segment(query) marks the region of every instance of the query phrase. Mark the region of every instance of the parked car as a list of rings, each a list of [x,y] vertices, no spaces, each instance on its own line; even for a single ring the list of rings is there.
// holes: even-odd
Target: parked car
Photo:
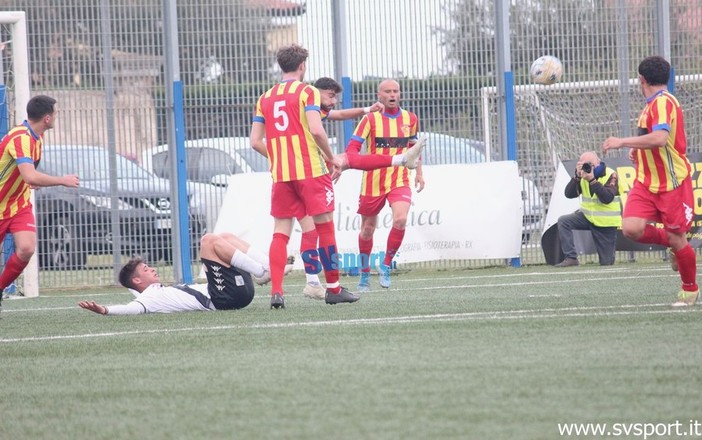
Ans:
[[[485,148],[484,142],[471,139],[460,138],[438,133],[419,133],[427,136],[427,145],[423,153],[423,164],[429,165],[444,164],[479,163],[486,161]],[[543,199],[535,183],[527,178],[521,177],[522,185],[523,217],[522,241],[527,243],[533,233],[541,230],[545,210]]]
[[[85,267],[88,254],[103,254],[112,252],[115,235],[119,234],[122,254],[142,254],[152,261],[161,259],[172,262],[172,214],[169,182],[154,175],[127,158],[115,155],[115,178],[110,177],[111,161],[109,150],[100,147],[79,145],[44,146],[39,170],[51,175],[77,174],[81,181],[80,188],[51,187],[37,189],[35,195],[38,236],[38,254],[40,267],[47,269],[77,269]],[[191,221],[192,237],[199,238],[199,221],[195,218]],[[195,239],[193,245],[195,251],[199,241]]]
[[[186,177],[190,190],[197,195],[197,211],[203,213],[207,230],[213,230],[222,203],[231,174],[255,172],[268,172],[268,160],[252,149],[248,137],[230,137],[228,138],[213,138],[189,140],[185,142],[186,162]],[[169,180],[171,173],[169,157],[173,152],[166,144],[147,149],[142,152],[141,163],[144,168],[159,177]]]
[[[239,173],[258,172],[268,172],[268,160],[252,149],[248,137],[230,137],[228,138],[213,138],[189,140],[185,142],[186,158],[186,177],[188,181],[218,185],[226,184],[221,177]],[[142,166],[161,178],[169,178],[171,173],[168,159],[172,151],[167,145],[160,145],[146,150],[142,154]]]

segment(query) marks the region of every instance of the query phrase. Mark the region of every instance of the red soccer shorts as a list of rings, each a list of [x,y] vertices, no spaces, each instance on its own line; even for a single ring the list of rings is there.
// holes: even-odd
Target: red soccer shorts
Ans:
[[[2,240],[8,231],[11,233],[22,231],[36,232],[36,227],[35,220],[31,205],[19,211],[14,216],[0,220],[0,240]]]
[[[404,202],[411,203],[412,195],[412,191],[410,187],[406,186],[402,186],[391,189],[387,194],[376,196],[365,196],[361,195],[359,198],[359,207],[357,213],[366,216],[377,216],[384,206],[386,199],[391,207],[394,202]]]
[[[306,215],[313,216],[335,211],[335,201],[333,187],[329,174],[314,178],[284,182],[274,182],[272,186],[271,199],[271,215],[276,218],[295,218],[300,219]]]
[[[689,231],[692,223],[694,211],[694,202],[691,178],[689,177],[682,182],[681,186],[671,191],[657,194],[652,193],[637,180],[627,197],[623,212],[623,218],[632,217],[643,218],[663,224],[665,229],[674,232],[685,232]]]

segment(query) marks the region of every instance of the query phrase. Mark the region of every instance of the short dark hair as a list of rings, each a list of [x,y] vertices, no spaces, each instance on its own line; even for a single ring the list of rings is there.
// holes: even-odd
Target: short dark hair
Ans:
[[[54,106],[56,102],[55,99],[45,95],[38,95],[33,97],[28,101],[26,109],[27,111],[27,118],[32,121],[39,121],[45,116],[54,113]]]
[[[638,72],[651,86],[660,85],[665,85],[668,83],[670,75],[670,64],[663,56],[650,56],[641,61],[638,68]]]
[[[145,260],[141,257],[132,257],[121,269],[118,278],[121,285],[127,288],[136,290],[132,282],[136,269],[139,264],[145,263]]]
[[[334,92],[338,94],[343,90],[340,84],[335,80],[331,78],[327,77],[321,77],[314,82],[313,86],[319,90],[329,90]]]
[[[278,51],[276,57],[279,65],[284,73],[295,72],[303,62],[305,62],[309,54],[308,50],[296,44],[282,47]]]

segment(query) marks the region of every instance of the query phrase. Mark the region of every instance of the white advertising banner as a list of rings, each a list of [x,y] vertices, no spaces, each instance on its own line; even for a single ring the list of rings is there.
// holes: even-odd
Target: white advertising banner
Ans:
[[[482,259],[519,257],[521,246],[522,212],[521,184],[516,161],[501,161],[488,163],[424,166],[425,189],[419,193],[414,192],[403,244],[395,260],[398,264],[445,259]],[[231,232],[263,251],[267,251],[272,237],[273,220],[270,214],[270,200],[271,180],[269,173],[249,173],[232,175],[214,232]],[[348,169],[334,187],[336,202],[334,216],[338,253],[356,255],[358,251],[358,236],[362,218],[356,213],[362,172]],[[374,241],[373,253],[384,251],[388,234],[392,226],[391,210],[387,205],[379,215]],[[296,256],[296,266],[303,267],[299,255],[300,229],[296,222],[288,247],[289,254]]]
[[[552,226],[556,224],[560,216],[572,213],[581,207],[580,197],[569,199],[565,197],[564,190],[569,181],[572,179],[572,175],[568,173],[563,163],[559,161],[556,177],[552,190],[552,194],[543,229],[542,236]]]

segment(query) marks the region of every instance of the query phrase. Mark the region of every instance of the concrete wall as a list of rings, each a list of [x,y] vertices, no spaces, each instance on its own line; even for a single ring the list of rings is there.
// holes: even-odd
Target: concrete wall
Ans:
[[[96,91],[57,90],[40,92],[53,97],[58,100],[59,115],[55,128],[46,133],[45,140],[47,144],[78,144],[108,147],[110,137],[107,120],[108,112],[105,91]],[[142,150],[156,145],[156,114],[153,99],[147,88],[135,87],[118,91],[114,97],[114,141],[116,151],[130,158],[139,159]]]

